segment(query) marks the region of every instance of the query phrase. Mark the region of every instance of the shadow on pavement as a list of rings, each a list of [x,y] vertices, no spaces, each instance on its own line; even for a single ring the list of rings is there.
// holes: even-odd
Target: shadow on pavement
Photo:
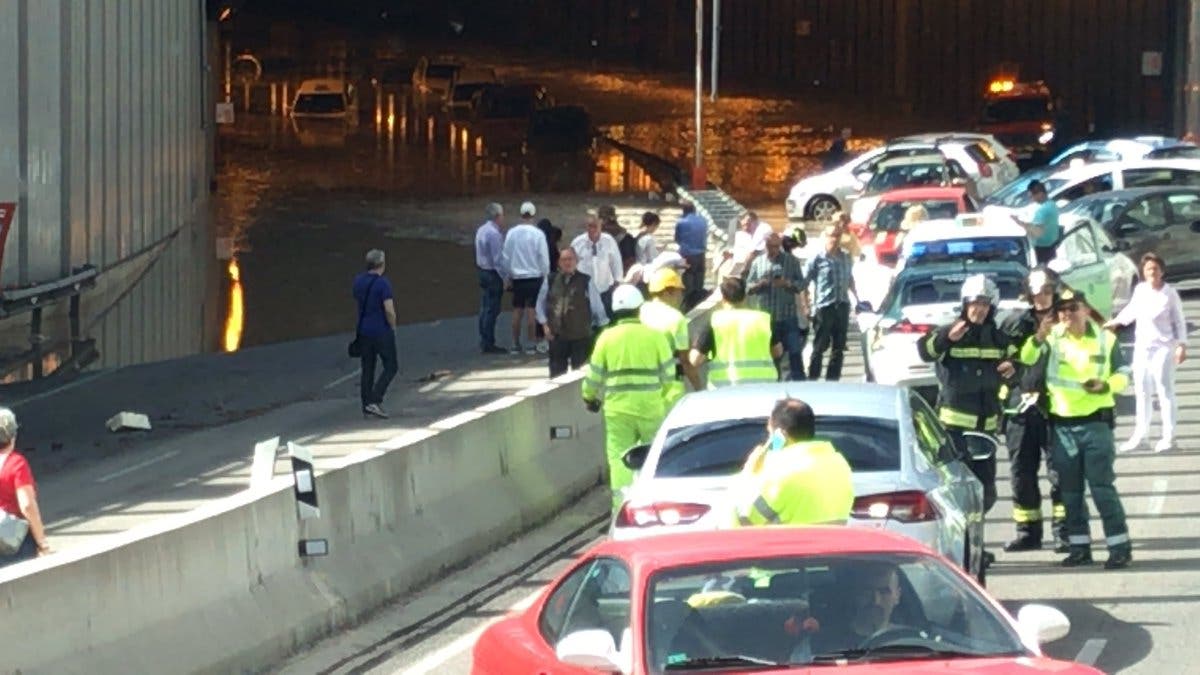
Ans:
[[[1092,602],[1074,599],[1046,602],[1068,615],[1071,622],[1071,630],[1067,637],[1044,646],[1043,651],[1049,656],[1060,659],[1075,660],[1089,640],[1107,640],[1093,666],[1107,673],[1116,673],[1139,663],[1149,655],[1153,648],[1153,640],[1146,626],[1163,625],[1151,622],[1127,623],[1096,607]],[[1015,600],[1001,602],[1014,616],[1022,605],[1037,600]]]

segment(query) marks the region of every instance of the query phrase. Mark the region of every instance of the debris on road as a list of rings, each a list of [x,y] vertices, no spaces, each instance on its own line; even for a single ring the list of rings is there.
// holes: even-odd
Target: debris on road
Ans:
[[[112,432],[116,432],[124,430],[151,430],[151,424],[148,416],[140,413],[126,412],[120,412],[109,419],[106,423],[107,428]]]

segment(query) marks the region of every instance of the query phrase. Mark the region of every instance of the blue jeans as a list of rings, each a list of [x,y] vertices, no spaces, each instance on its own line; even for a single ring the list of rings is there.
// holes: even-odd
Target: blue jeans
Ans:
[[[486,349],[496,347],[495,325],[501,310],[501,302],[503,294],[503,282],[499,274],[493,270],[478,269],[478,277],[481,290],[481,304],[479,316],[480,349]]]
[[[797,318],[793,317],[772,322],[772,344],[782,344],[783,348],[788,360],[789,370],[788,380],[795,381],[805,380],[805,374],[802,356],[807,337],[807,331],[801,330]],[[782,378],[782,369],[780,373]]]

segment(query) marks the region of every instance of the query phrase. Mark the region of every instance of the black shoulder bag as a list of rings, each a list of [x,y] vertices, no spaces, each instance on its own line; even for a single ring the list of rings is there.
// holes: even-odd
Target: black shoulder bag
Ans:
[[[360,358],[362,354],[362,347],[359,340],[362,322],[364,317],[366,304],[370,296],[370,291],[374,284],[378,279],[380,275],[374,275],[375,278],[369,283],[364,294],[364,298],[360,304],[357,324],[354,338],[349,344],[347,348],[347,353],[350,358]]]

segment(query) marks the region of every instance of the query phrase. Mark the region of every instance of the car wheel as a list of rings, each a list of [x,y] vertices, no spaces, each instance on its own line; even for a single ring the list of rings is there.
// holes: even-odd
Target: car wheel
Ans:
[[[809,220],[822,221],[830,220],[835,213],[841,209],[840,204],[833,197],[826,195],[820,195],[813,198],[808,204],[806,210],[806,215]]]

